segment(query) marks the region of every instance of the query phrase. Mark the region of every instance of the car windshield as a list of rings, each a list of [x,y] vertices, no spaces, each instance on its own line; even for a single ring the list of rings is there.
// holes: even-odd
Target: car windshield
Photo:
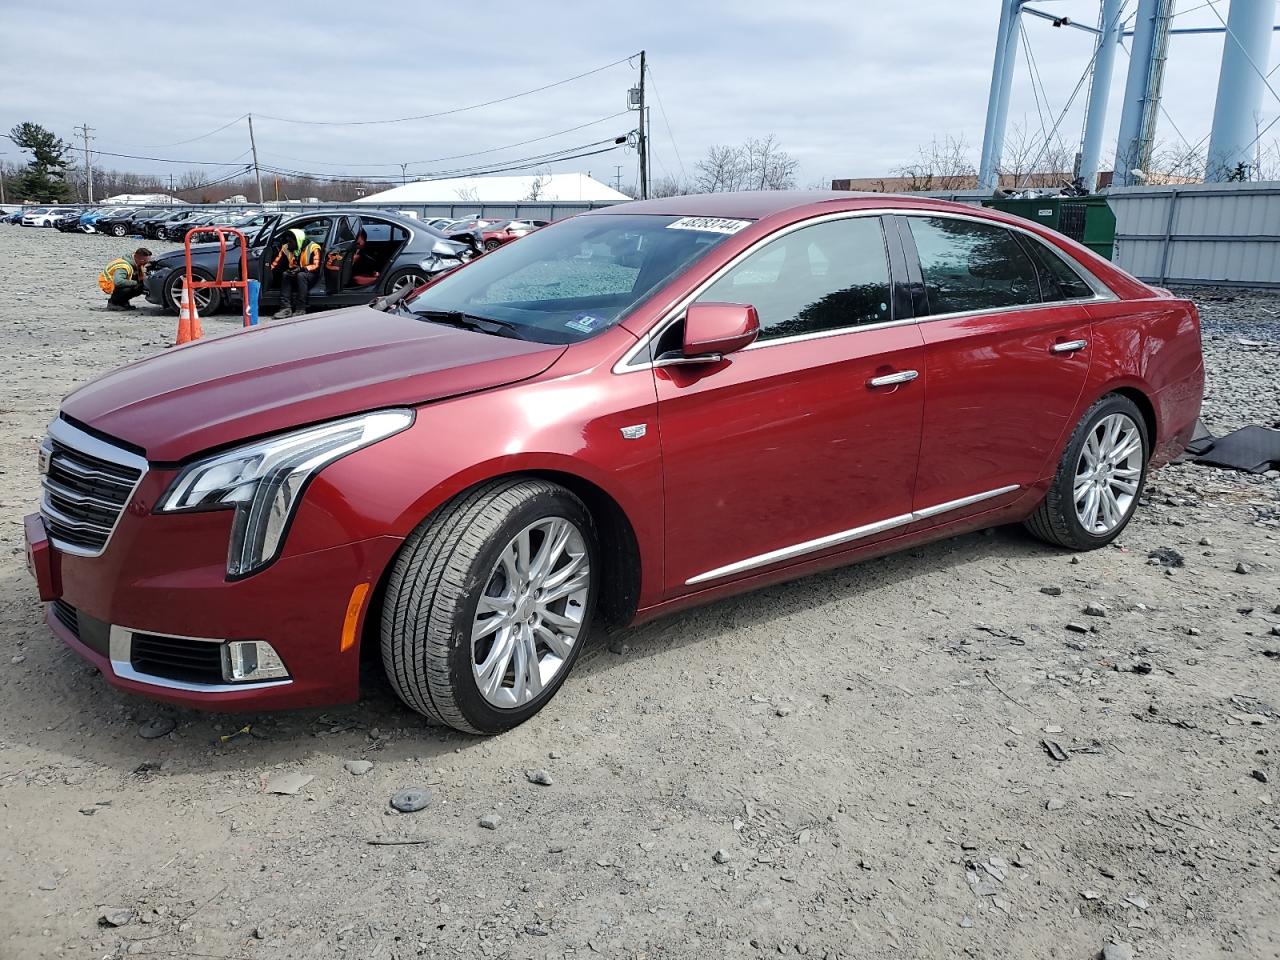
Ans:
[[[447,313],[497,321],[526,339],[550,343],[569,343],[585,340],[616,324],[654,291],[744,225],[746,221],[711,221],[704,218],[616,214],[602,214],[571,218],[531,234],[517,243],[504,246],[434,283],[407,306],[416,314]]]

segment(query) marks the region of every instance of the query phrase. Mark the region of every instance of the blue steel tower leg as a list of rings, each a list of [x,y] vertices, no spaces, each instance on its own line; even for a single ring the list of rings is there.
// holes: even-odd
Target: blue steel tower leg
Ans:
[[[1114,185],[1127,185],[1142,180],[1133,174],[1134,169],[1146,162],[1144,144],[1146,131],[1152,129],[1152,114],[1159,100],[1157,57],[1162,44],[1161,36],[1167,37],[1169,0],[1139,0],[1135,22],[1117,143]]]
[[[1026,0],[1002,0],[985,127],[978,181],[979,188],[993,192],[997,186],[1017,49],[1017,36],[1020,8]]]
[[[1261,112],[1265,88],[1264,75],[1268,65],[1277,0],[1231,0],[1205,174],[1206,181],[1226,181],[1238,172],[1248,179],[1255,164],[1253,148],[1258,136],[1258,119]]]
[[[1093,68],[1093,75],[1086,115],[1086,124],[1081,153],[1080,177],[1089,192],[1095,191],[1106,118],[1107,106],[1112,84],[1116,54],[1123,28],[1121,13],[1124,0],[1103,0],[1101,13],[1102,33],[1098,38]]]

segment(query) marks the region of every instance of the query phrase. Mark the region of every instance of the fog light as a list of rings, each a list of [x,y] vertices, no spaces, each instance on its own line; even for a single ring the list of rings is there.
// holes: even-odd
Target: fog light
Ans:
[[[262,641],[231,641],[226,646],[226,653],[223,669],[224,679],[230,682],[243,682],[287,678],[289,674],[282,661],[269,643]]]

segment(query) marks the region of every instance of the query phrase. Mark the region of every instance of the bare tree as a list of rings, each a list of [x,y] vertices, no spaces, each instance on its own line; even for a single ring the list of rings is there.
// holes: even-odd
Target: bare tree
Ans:
[[[1074,177],[1074,155],[1059,136],[1054,133],[1047,144],[1043,136],[1032,133],[1024,123],[1014,123],[1003,141],[1000,169],[1001,186],[1015,188],[1057,188]]]
[[[963,136],[957,138],[947,134],[941,142],[935,136],[929,144],[918,147],[916,161],[894,168],[893,173],[908,180],[906,189],[916,191],[971,189],[976,183],[977,171],[969,157],[969,147]]]
[[[542,173],[537,175],[530,184],[527,195],[522,199],[526,201],[537,201],[541,199],[543,194],[551,181],[550,175],[546,173]]]
[[[1280,180],[1280,138],[1273,138],[1269,145],[1259,145],[1256,156],[1255,173],[1255,179],[1261,181],[1275,181]]]
[[[747,180],[750,188],[760,190],[782,190],[794,188],[796,184],[795,175],[799,163],[779,147],[773,134],[765,138],[748,139],[743,146],[746,162]]]
[[[708,148],[706,156],[696,164],[697,174],[695,182],[697,192],[704,193],[733,191],[743,189],[746,178],[746,159],[741,146],[713,145]]]
[[[459,200],[471,202],[479,202],[479,198],[478,189],[475,186],[459,188],[455,191]]]
[[[1145,172],[1146,182],[1155,184],[1196,182],[1203,178],[1207,161],[1207,152],[1202,146],[1183,143],[1171,143],[1167,142],[1156,142],[1153,147],[1149,164]]]
[[[673,176],[665,176],[653,180],[650,185],[649,196],[653,198],[659,198],[685,195],[698,192],[693,184]]]
[[[780,148],[775,137],[771,135],[764,138],[750,138],[740,145],[714,145],[708,148],[706,156],[696,164],[697,174],[693,183],[696,192],[722,192],[751,189],[764,190],[792,189],[795,185],[798,161]]]

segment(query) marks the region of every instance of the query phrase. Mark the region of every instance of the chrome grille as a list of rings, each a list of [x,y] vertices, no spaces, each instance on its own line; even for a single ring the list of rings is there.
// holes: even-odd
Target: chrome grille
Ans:
[[[103,551],[124,509],[146,470],[146,459],[78,429],[61,418],[51,424],[49,434],[41,448],[42,495],[41,514],[51,541],[61,550],[78,555],[97,556]]]

